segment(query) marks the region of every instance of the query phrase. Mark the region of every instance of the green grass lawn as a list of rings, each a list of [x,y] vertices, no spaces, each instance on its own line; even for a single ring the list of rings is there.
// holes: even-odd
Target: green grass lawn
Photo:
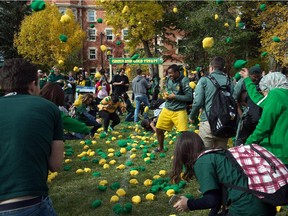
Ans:
[[[150,153],[158,146],[154,134],[145,132],[133,123],[123,123],[116,127],[114,131],[104,138],[99,137],[100,131],[96,138],[92,140],[88,140],[66,141],[65,144],[66,155],[65,157],[66,161],[63,165],[63,169],[58,174],[49,184],[51,197],[55,208],[59,216],[74,216],[79,215],[87,216],[94,215],[105,216],[116,215],[123,210],[125,215],[157,216],[164,215],[187,215],[187,213],[178,213],[168,204],[169,198],[166,192],[169,189],[174,189],[177,193],[197,197],[201,196],[197,191],[199,186],[195,180],[188,183],[184,186],[183,182],[177,185],[172,185],[169,181],[169,175],[172,165],[172,157],[174,149],[174,141],[177,136],[177,132],[166,133],[165,138],[165,147],[167,151],[164,153]],[[110,203],[111,196],[116,195],[117,185],[126,191],[126,195],[120,198],[117,203]],[[196,211],[188,213],[195,216],[208,215],[208,211]],[[155,199],[151,201],[146,200],[146,195],[152,191],[155,195]],[[141,202],[137,204],[131,202],[133,196],[141,196]],[[101,200],[101,205],[98,207],[93,207],[92,203],[97,200]],[[144,183],[148,179],[153,180],[153,185],[145,186]],[[107,180],[107,187],[99,186],[100,181]],[[139,175],[131,176],[130,170],[137,170]],[[139,184],[131,184],[130,179],[136,179]],[[286,210],[278,215],[288,215]],[[127,205],[132,204],[132,209]],[[108,164],[113,162],[116,164]]]

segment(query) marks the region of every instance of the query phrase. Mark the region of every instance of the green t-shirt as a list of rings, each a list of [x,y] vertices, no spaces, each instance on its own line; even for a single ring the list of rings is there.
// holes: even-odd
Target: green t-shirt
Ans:
[[[48,194],[47,180],[48,172],[48,163],[51,152],[51,144],[53,140],[63,140],[63,128],[59,108],[51,102],[38,96],[28,95],[19,95],[5,96],[0,98],[0,105],[1,109],[0,116],[1,121],[0,128],[1,133],[0,142],[0,200],[4,200],[22,196],[39,196]]]
[[[194,166],[195,175],[200,185],[200,190],[203,194],[208,191],[217,189],[221,191],[221,183],[228,183],[239,186],[244,187],[248,187],[247,178],[244,178],[239,172],[231,163],[228,158],[226,158],[225,154],[220,152],[216,153],[209,153],[202,156],[197,160]],[[259,199],[252,195],[239,190],[228,188],[227,191],[227,201],[228,205],[229,213],[235,216],[271,216],[275,215],[275,207],[269,205],[264,203]]]

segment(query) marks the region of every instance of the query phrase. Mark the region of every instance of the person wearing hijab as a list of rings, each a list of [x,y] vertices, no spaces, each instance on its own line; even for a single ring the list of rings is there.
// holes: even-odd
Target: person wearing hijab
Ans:
[[[248,76],[248,69],[243,69],[240,74],[245,78],[244,81],[246,85],[248,94],[251,99],[259,106],[263,109],[261,117],[258,123],[254,132],[250,135],[246,141],[246,144],[258,143],[262,146],[273,153],[288,167],[288,146],[287,142],[288,138],[288,99],[288,82],[286,76],[279,72],[273,72],[266,75],[262,78],[259,84],[260,90],[262,91],[263,95],[256,90],[256,86]]]

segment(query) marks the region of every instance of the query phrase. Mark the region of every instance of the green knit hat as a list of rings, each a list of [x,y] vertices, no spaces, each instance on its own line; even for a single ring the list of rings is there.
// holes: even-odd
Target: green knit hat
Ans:
[[[246,60],[237,60],[234,64],[234,68],[239,69],[244,68],[242,67],[246,67],[244,66],[248,63],[247,62]]]

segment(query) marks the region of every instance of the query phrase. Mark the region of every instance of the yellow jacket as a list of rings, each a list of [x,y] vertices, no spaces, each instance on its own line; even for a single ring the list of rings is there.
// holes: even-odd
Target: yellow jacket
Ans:
[[[108,96],[106,97],[102,100],[98,106],[99,110],[99,111],[104,110],[109,112],[110,113],[114,113],[118,107],[120,107],[123,113],[124,112],[126,111],[126,107],[124,102],[119,97],[119,101],[116,103],[114,105],[111,99],[111,96]]]

